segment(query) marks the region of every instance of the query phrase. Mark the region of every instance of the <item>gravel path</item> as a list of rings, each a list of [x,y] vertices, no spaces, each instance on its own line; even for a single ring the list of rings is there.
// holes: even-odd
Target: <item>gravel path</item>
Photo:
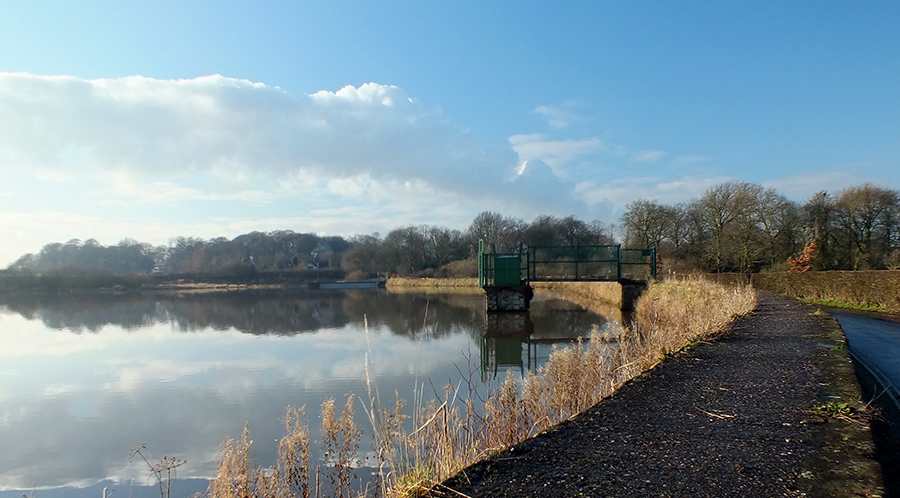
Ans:
[[[823,330],[804,305],[762,292],[757,311],[736,321],[731,332],[713,344],[702,344],[672,358],[624,386],[616,394],[581,415],[484,462],[476,464],[445,483],[446,487],[470,497],[643,496],[799,496],[804,465],[818,448],[807,420],[817,399],[816,367],[811,359],[823,349],[816,337]],[[447,490],[441,496],[460,496]]]

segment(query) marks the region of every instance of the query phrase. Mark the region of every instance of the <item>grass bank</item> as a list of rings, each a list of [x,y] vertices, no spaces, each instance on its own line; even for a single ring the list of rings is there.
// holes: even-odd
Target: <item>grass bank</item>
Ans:
[[[411,278],[395,277],[387,280],[386,285],[387,289],[418,288],[479,288],[478,282],[478,278]]]
[[[480,384],[473,364],[456,385],[445,386],[442,396],[430,401],[413,400],[410,407],[401,399],[384,407],[378,396],[375,381],[371,379],[369,400],[363,405],[374,442],[374,453],[367,465],[377,470],[372,490],[383,496],[416,496],[470,465],[539,433],[582,412],[616,391],[621,385],[692,342],[710,339],[726,330],[731,320],[756,308],[756,295],[751,289],[720,286],[704,279],[653,283],[637,305],[635,326],[631,330],[618,329],[616,347],[610,347],[608,332],[603,338],[597,329],[589,340],[553,352],[546,364],[520,379],[510,373],[500,385]],[[352,486],[352,468],[359,463],[356,453],[362,432],[353,415],[353,398],[349,399],[340,415],[336,414],[333,400],[325,403],[321,415],[325,464],[318,467],[310,459],[310,432],[296,411],[289,410],[285,419],[286,434],[279,444],[276,467],[263,469],[252,464],[249,436],[246,432],[241,440],[226,442],[218,476],[211,482],[210,495],[215,498],[339,496],[348,497],[355,493]],[[609,306],[600,297],[605,291],[596,291],[597,305]]]
[[[603,313],[611,308],[621,309],[622,299],[622,286],[617,282],[538,282],[531,284],[536,291],[544,290],[556,292],[565,298],[588,309],[593,309]]]

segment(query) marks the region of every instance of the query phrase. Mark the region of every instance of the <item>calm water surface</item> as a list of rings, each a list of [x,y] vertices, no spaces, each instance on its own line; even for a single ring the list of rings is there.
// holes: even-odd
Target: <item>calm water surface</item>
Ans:
[[[132,447],[145,442],[155,461],[166,455],[186,460],[172,496],[186,496],[206,488],[208,478],[216,473],[218,452],[224,439],[239,437],[245,423],[249,424],[257,463],[272,464],[286,406],[306,406],[313,437],[317,440],[318,410],[325,399],[336,398],[340,406],[348,393],[366,398],[365,359],[381,393],[411,397],[416,384],[436,387],[461,381],[460,372],[472,368],[481,379],[502,378],[508,369],[520,373],[545,361],[554,344],[566,344],[614,320],[584,310],[551,294],[538,293],[529,314],[515,314],[486,319],[482,293],[390,293],[383,290],[351,290],[343,291],[266,291],[167,295],[163,294],[0,296],[0,498],[19,497],[35,489],[34,497],[100,497],[104,486],[116,497],[160,496],[150,483],[146,464],[128,459]],[[357,421],[366,429],[361,405],[357,402]],[[368,431],[359,454],[367,456]]]

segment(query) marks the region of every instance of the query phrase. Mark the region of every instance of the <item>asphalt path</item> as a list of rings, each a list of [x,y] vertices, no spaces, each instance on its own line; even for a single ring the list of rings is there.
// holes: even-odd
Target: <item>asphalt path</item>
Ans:
[[[839,323],[845,334],[851,354],[878,378],[896,401],[900,396],[900,322],[832,311],[830,313]]]

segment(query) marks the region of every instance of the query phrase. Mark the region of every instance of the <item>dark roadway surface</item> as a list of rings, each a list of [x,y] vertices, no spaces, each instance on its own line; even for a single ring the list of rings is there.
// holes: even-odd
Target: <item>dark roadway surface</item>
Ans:
[[[759,307],[753,314],[737,319],[728,335],[711,344],[701,344],[673,357],[622,387],[617,393],[582,414],[485,461],[473,465],[432,491],[432,496],[509,497],[644,496],[701,497],[738,496],[830,496],[827,465],[846,467],[852,456],[828,449],[825,470],[808,465],[823,452],[822,431],[834,423],[813,415],[813,407],[830,398],[823,392],[818,360],[829,349],[822,342],[823,324],[811,316],[808,306],[767,293],[760,293]],[[880,470],[869,471],[868,479],[851,478],[849,496],[882,496]],[[872,438],[864,427],[847,424],[869,441],[870,452]],[[871,456],[863,456],[863,467],[879,469]],[[855,386],[851,367],[848,375]]]
[[[838,321],[845,334],[850,350],[856,357],[860,361],[870,368],[890,391],[894,398],[900,397],[900,322],[884,319],[879,319],[866,316],[829,311]]]

